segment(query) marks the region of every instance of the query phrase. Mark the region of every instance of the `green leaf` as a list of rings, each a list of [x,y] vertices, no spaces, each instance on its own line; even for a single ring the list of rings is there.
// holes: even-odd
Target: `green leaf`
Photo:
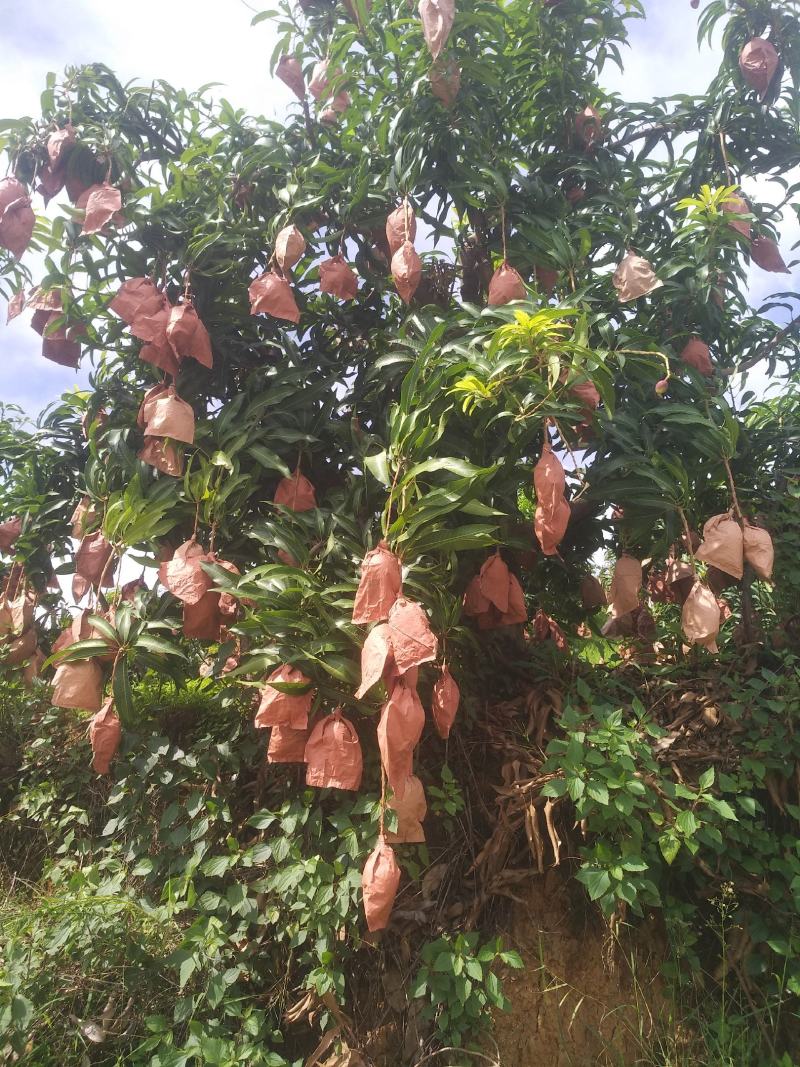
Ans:
[[[186,653],[176,644],[149,633],[143,633],[138,638],[136,642],[136,647],[140,647],[145,649],[154,653],[175,657],[185,660],[187,659]]]
[[[701,791],[707,790],[713,785],[715,778],[715,770],[713,766],[702,773],[699,779],[699,787]]]
[[[228,855],[217,855],[205,860],[201,865],[201,869],[204,874],[209,877],[219,877],[224,875],[235,863],[234,858]]]
[[[590,780],[587,784],[586,789],[588,796],[603,806],[608,805],[609,801],[609,795],[607,787],[603,784],[595,780]]]
[[[713,797],[707,797],[706,799],[708,806],[718,813],[723,819],[733,821],[738,821],[735,811],[727,801]]]
[[[522,958],[518,952],[511,950],[500,952],[500,958],[503,963],[514,969],[524,969],[524,963]]]
[[[692,836],[698,829],[700,825],[693,812],[687,810],[679,813],[675,820],[675,828],[686,836]]]
[[[583,868],[577,872],[576,878],[586,887],[590,900],[594,901],[605,895],[609,890],[611,886],[611,880],[607,871],[594,868]]]
[[[671,865],[681,849],[681,841],[673,832],[669,831],[659,836],[658,840],[659,848],[667,864]]]
[[[134,716],[134,700],[130,682],[128,662],[124,655],[120,655],[117,659],[113,669],[112,686],[115,708],[123,724],[130,722]]]
[[[193,956],[187,954],[180,963],[179,968],[179,989],[182,990],[195,972],[196,968],[196,962]]]
[[[229,456],[224,451],[218,450],[211,455],[211,465],[222,467],[232,473],[234,472],[234,465]]]
[[[420,555],[442,552],[455,552],[492,547],[495,543],[496,525],[473,524],[451,529],[435,529],[428,532],[422,531],[412,537],[398,539],[399,542],[407,543],[408,549]]]
[[[391,484],[391,477],[389,468],[388,455],[387,451],[383,451],[364,458],[366,468],[373,476],[377,480],[383,485],[388,488]]]
[[[249,454],[263,467],[266,469],[276,470],[285,477],[291,477],[291,472],[287,464],[273,451],[260,444],[251,444],[248,449]]]
[[[17,1029],[23,1032],[27,1031],[30,1025],[34,1015],[34,1007],[32,1002],[26,997],[20,994],[15,994],[11,1000],[11,1017],[14,1024]]]

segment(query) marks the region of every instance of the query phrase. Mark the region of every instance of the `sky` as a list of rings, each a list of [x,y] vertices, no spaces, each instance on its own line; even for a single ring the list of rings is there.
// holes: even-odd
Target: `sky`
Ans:
[[[269,61],[276,39],[268,20],[251,28],[251,18],[268,0],[215,0],[139,0],[134,4],[115,3],[111,0],[0,0],[3,51],[0,66],[0,118],[36,114],[48,71],[61,72],[68,63],[103,62],[123,81],[148,82],[157,77],[188,90],[213,81],[221,83],[214,93],[251,112],[279,119],[290,101],[289,91],[269,74]],[[706,46],[699,54],[695,43],[696,13],[686,0],[647,0],[647,21],[632,23],[631,47],[624,54],[626,70],[621,76],[610,63],[604,78],[606,87],[623,93],[628,100],[643,100],[676,92],[702,92],[718,68],[719,52]],[[64,391],[86,382],[86,370],[75,373],[41,358],[38,338],[30,329],[25,314],[6,327],[4,313],[0,319],[0,403],[16,403],[33,416]],[[789,287],[785,276],[767,275],[753,267],[751,298],[755,304],[770,292]],[[785,258],[800,233],[794,223],[782,242]]]

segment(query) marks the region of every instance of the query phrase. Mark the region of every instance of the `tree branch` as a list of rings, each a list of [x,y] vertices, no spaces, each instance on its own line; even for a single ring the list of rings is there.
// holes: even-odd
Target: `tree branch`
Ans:
[[[721,368],[721,372],[727,376],[748,371],[754,367],[766,357],[772,350],[795,332],[800,324],[800,312],[780,331],[770,339],[760,346],[756,353],[743,363],[735,367]]]

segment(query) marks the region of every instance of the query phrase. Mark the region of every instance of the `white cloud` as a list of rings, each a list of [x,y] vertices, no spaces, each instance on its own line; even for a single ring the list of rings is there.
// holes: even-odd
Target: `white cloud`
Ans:
[[[279,120],[291,99],[289,91],[269,74],[269,61],[277,37],[268,20],[251,29],[251,16],[268,0],[215,0],[138,0],[134,5],[104,0],[0,0],[0,8],[14,8],[5,18],[3,60],[0,66],[0,102],[5,115],[37,114],[47,71],[61,72],[66,65],[97,61],[105,63],[124,81],[163,78],[177,87],[191,89],[212,81],[222,83],[213,93],[250,112]],[[696,17],[687,0],[649,0],[647,21],[631,21],[632,45],[622,52],[627,71],[621,75],[609,64],[603,81],[629,100],[647,100],[677,92],[702,93],[716,72],[720,58],[719,48],[698,50],[695,41]],[[75,383],[85,384],[86,372],[76,375],[41,359],[37,337],[29,329],[25,318],[0,333],[0,401],[20,403],[33,413]],[[777,286],[754,267],[754,297],[789,285],[780,277]],[[798,235],[795,219],[782,244],[785,256]]]
[[[612,62],[607,65],[603,81],[609,89],[618,91],[626,100],[645,101],[658,97],[681,93],[703,94],[717,71],[721,58],[719,46],[698,48],[696,42],[697,14],[689,7],[689,0],[648,0],[646,20],[629,20],[630,47],[623,49],[624,74]]]
[[[0,69],[0,99],[7,114],[35,113],[47,71],[61,72],[66,65],[101,61],[115,71],[122,81],[147,82],[161,77],[175,86],[189,90],[212,81],[224,83],[214,92],[236,106],[277,119],[288,101],[288,91],[269,77],[269,59],[276,37],[268,20],[251,29],[252,9],[238,0],[138,0],[133,4],[94,0],[33,0],[27,4],[14,2],[15,14],[6,19],[6,29],[11,22],[11,33],[4,41],[3,63]]]
[[[269,76],[269,59],[277,39],[268,21],[251,28],[252,10],[238,0],[138,0],[134,5],[102,0],[53,0],[0,0],[0,8],[13,6],[14,14],[6,17],[0,80],[0,105],[4,117],[39,114],[40,98],[49,70],[61,74],[65,66],[100,61],[112,69],[123,82],[164,79],[176,87],[190,90],[212,81],[223,83],[213,90],[214,96],[227,98],[233,106],[277,120],[285,111],[291,95],[282,84]],[[76,373],[41,359],[39,337],[29,329],[29,315],[23,315],[7,328],[0,325],[0,402],[18,404],[33,414],[72,386],[85,387],[89,378],[86,370]]]

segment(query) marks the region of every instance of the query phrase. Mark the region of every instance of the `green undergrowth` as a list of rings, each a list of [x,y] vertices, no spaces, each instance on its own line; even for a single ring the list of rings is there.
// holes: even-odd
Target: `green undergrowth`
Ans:
[[[137,694],[142,730],[127,732],[110,781],[96,778],[89,768],[84,720],[19,693],[15,718],[21,764],[15,792],[7,794],[0,835],[4,895],[0,907],[3,972],[0,988],[0,1037],[10,1061],[43,1065],[77,1062],[88,1051],[97,1064],[301,1064],[355,990],[369,1000],[378,953],[363,936],[360,873],[378,830],[378,796],[305,789],[297,767],[269,767],[263,763],[263,746],[244,722],[245,710],[216,686],[203,684],[171,696],[164,687],[146,683]],[[441,938],[415,946],[416,993],[431,1028],[445,1043],[471,1041],[491,1023],[490,1009],[505,1002],[492,964],[520,965],[516,955],[474,933],[454,941],[448,974],[442,969],[448,943]],[[431,806],[447,832],[464,804],[456,783],[446,773],[432,789]],[[283,1021],[284,1012],[310,992],[317,1012],[293,1028]],[[405,849],[401,861],[413,880],[431,864],[426,848]],[[439,991],[454,990],[456,1005],[443,1014]],[[433,974],[425,984],[425,965],[434,950]]]
[[[84,719],[48,706],[44,690],[28,695],[7,685],[2,698],[6,758],[17,770],[4,780],[0,831],[3,895],[0,905],[0,1046],[7,1061],[31,1064],[233,1064],[300,1065],[325,1032],[335,1028],[355,1047],[369,1041],[376,1021],[398,1031],[404,1025],[384,1009],[386,974],[398,975],[393,1015],[416,1020],[419,1057],[436,1047],[479,1043],[493,1013],[507,1005],[502,975],[521,961],[492,931],[502,903],[482,913],[480,932],[463,928],[464,901],[470,900],[471,835],[487,834],[473,790],[487,790],[499,772],[492,756],[471,771],[451,746],[445,772],[420,769],[429,794],[429,844],[397,850],[405,875],[394,927],[378,942],[366,935],[361,912],[360,871],[378,832],[378,795],[306,790],[299,768],[267,766],[246,705],[214,681],[179,691],[149,680],[136,691],[140,728],[127,731],[110,780],[90,772]],[[800,992],[800,856],[796,770],[800,749],[793,725],[800,699],[797,659],[785,650],[743,674],[731,664],[707,677],[697,664],[690,683],[716,715],[680,745],[696,749],[671,759],[669,722],[685,697],[685,667],[633,667],[608,674],[582,668],[572,682],[542,769],[564,838],[575,843],[564,869],[585,887],[588,907],[600,909],[621,947],[644,935],[655,921],[663,932],[663,1005],[641,1003],[640,1062],[674,1067],[694,1064],[791,1067]],[[467,736],[480,728],[469,711],[461,727]],[[364,781],[378,780],[369,765]]]

